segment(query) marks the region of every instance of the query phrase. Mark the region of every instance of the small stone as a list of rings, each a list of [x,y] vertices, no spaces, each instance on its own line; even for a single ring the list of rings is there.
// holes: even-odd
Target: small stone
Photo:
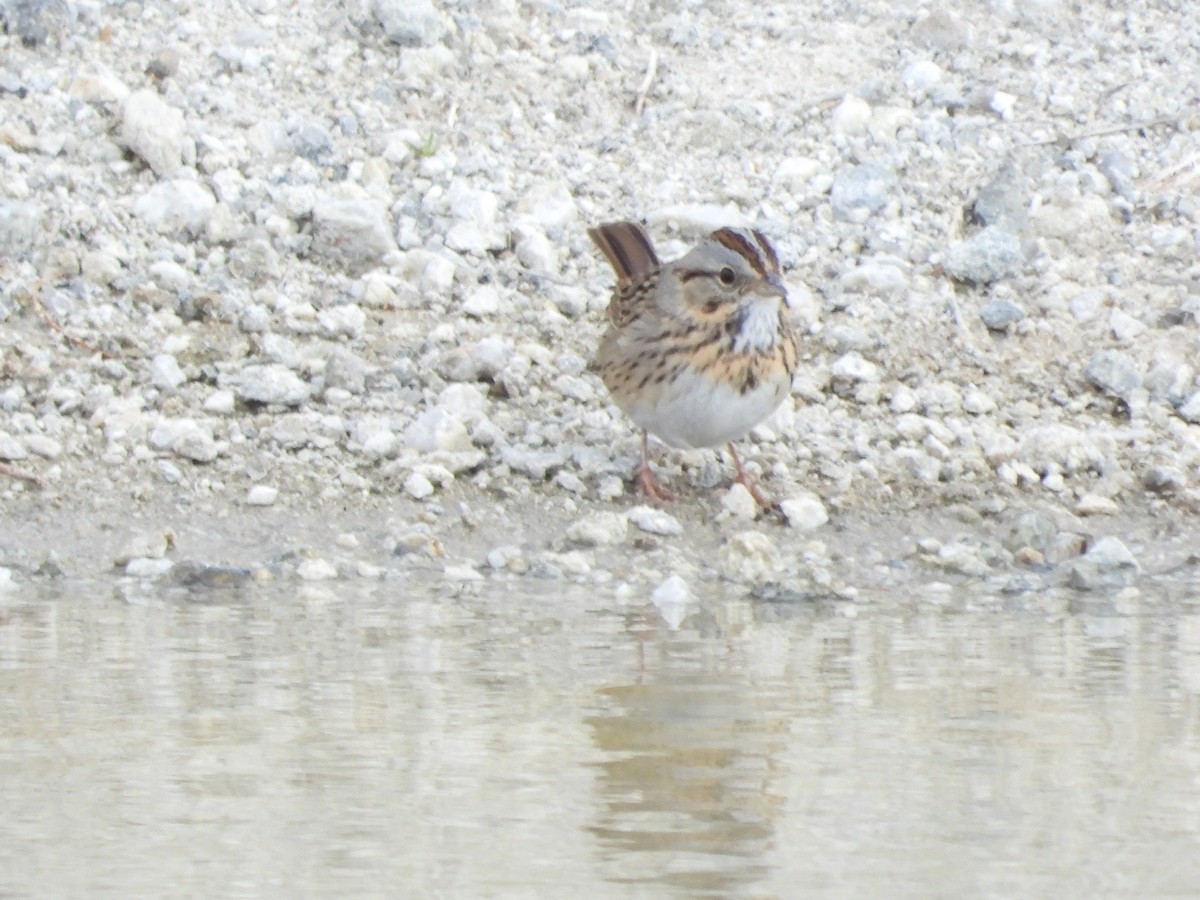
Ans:
[[[734,482],[721,498],[722,507],[734,517],[747,520],[752,520],[756,518],[760,511],[759,505],[750,492],[741,482]]]
[[[0,460],[16,461],[25,459],[28,455],[28,451],[22,443],[12,436],[5,432],[0,432]]]
[[[423,452],[469,450],[472,446],[469,433],[462,421],[442,407],[434,407],[422,413],[407,426],[403,433],[404,446]]]
[[[0,255],[4,256],[19,257],[33,248],[37,243],[41,226],[42,208],[32,203],[11,201],[0,198]]]
[[[997,332],[1003,332],[1026,317],[1024,309],[1017,304],[1007,299],[989,301],[980,310],[980,318],[989,330]]]
[[[901,78],[906,87],[915,92],[927,92],[941,81],[943,74],[941,67],[931,60],[917,60],[906,67],[902,73]]]
[[[485,577],[477,570],[469,565],[448,565],[443,568],[443,576],[447,581],[460,583],[481,581]]]
[[[167,552],[174,547],[175,535],[171,529],[163,529],[135,533],[128,540],[114,560],[116,566],[123,567],[131,560],[136,558],[151,559],[160,559],[166,556]]]
[[[159,450],[169,450],[180,456],[196,462],[206,463],[214,461],[218,455],[218,449],[209,427],[194,419],[163,417],[156,423],[149,436],[150,445]]]
[[[409,495],[415,499],[420,500],[426,499],[434,493],[435,489],[431,481],[424,475],[417,472],[412,472],[404,482],[404,489]]]
[[[369,199],[341,199],[323,196],[312,206],[312,252],[353,272],[377,266],[391,254],[398,252],[387,211],[381,204]]]
[[[249,489],[246,496],[245,503],[250,506],[271,506],[276,502],[279,492],[277,488],[264,485],[255,485]]]
[[[338,577],[337,568],[330,562],[322,558],[304,559],[297,567],[296,573],[299,578],[305,581],[317,581],[332,580]]]
[[[831,118],[832,130],[836,133],[851,136],[860,135],[866,132],[870,122],[872,112],[870,104],[862,98],[854,96],[846,96],[838,106],[834,108]]]
[[[829,369],[830,375],[834,378],[852,382],[867,383],[874,383],[880,381],[881,377],[879,367],[862,357],[859,353],[852,351],[841,356],[830,365]]]
[[[663,536],[674,536],[683,533],[683,525],[672,515],[663,510],[651,506],[641,505],[630,510],[628,514],[629,521],[639,530],[652,534]]]
[[[127,576],[147,579],[160,577],[170,571],[175,565],[172,560],[161,558],[136,557],[129,560],[124,567],[124,572]]]
[[[311,386],[283,364],[247,365],[238,376],[238,395],[243,401],[256,403],[298,406],[310,398]]]
[[[445,556],[445,550],[441,542],[429,533],[426,525],[417,527],[397,537],[396,542],[393,546],[392,555],[398,557],[403,557],[414,555],[433,559]]]
[[[1071,586],[1081,590],[1108,590],[1128,587],[1136,581],[1141,568],[1131,551],[1117,537],[1107,536],[1095,542],[1082,557],[1075,562],[1071,570]]]
[[[30,452],[45,459],[56,460],[62,455],[63,447],[60,442],[45,435],[37,434],[30,434],[23,437],[25,448]]]
[[[584,546],[609,546],[619,543],[626,538],[628,521],[626,516],[616,512],[598,512],[574,522],[567,530],[566,535],[568,540]]]
[[[437,43],[447,31],[448,23],[430,0],[370,0],[370,12],[380,25],[386,38],[391,42],[406,47],[421,47]]]
[[[1184,419],[1189,422],[1196,423],[1200,423],[1200,390],[1190,396],[1178,409],[1178,414]],[[3,458],[2,452],[0,458]]]
[[[1093,356],[1084,369],[1084,376],[1092,385],[1113,396],[1128,400],[1133,393],[1141,387],[1142,377],[1135,362],[1129,355],[1115,350],[1105,350]]]
[[[476,289],[463,301],[462,308],[463,312],[475,318],[483,319],[496,314],[500,309],[500,298],[496,288],[490,285],[483,285]]]
[[[972,219],[985,226],[997,226],[1015,235],[1021,235],[1029,230],[1028,202],[1026,198],[1028,191],[1024,177],[1014,165],[1005,164],[993,179],[981,188],[970,209]]]
[[[1078,516],[1116,515],[1119,511],[1118,505],[1110,498],[1090,493],[1082,496],[1075,505],[1074,511]]]
[[[236,409],[236,398],[233,392],[228,390],[215,390],[204,401],[202,407],[204,411],[216,415],[228,415]]]
[[[181,167],[187,135],[183,114],[176,108],[164,102],[155,90],[143,89],[130,94],[123,105],[120,141],[132,152],[145,161],[158,177],[172,177]]]
[[[777,547],[770,537],[760,532],[744,531],[731,537],[718,553],[717,566],[721,575],[728,580],[749,583],[759,583],[778,576],[782,569],[781,556]]]
[[[1182,490],[1187,485],[1187,477],[1183,471],[1177,467],[1166,465],[1157,465],[1147,469],[1142,478],[1142,482],[1145,488],[1156,493],[1169,494]]]
[[[976,284],[990,284],[1018,274],[1026,263],[1020,241],[1017,236],[998,226],[988,226],[965,240],[953,242],[945,254],[944,268],[955,280]]]
[[[798,492],[779,502],[780,507],[790,527],[803,531],[810,531],[825,525],[829,520],[826,508],[818,496],[810,492]]]
[[[152,229],[162,234],[173,234],[186,233],[194,238],[204,234],[216,204],[215,195],[206,187],[190,179],[178,178],[157,183],[133,202],[132,213]]]
[[[686,616],[687,610],[692,600],[692,593],[686,581],[679,575],[673,574],[660,583],[651,593],[651,601],[658,609],[668,627],[673,630],[679,628]]]
[[[874,164],[843,167],[836,175],[830,190],[830,199],[836,219],[853,221],[862,219],[882,209],[887,203],[891,192],[897,184],[896,176],[889,170]]]
[[[344,336],[352,339],[356,339],[362,336],[366,325],[366,316],[362,309],[352,304],[342,304],[319,312],[317,316],[317,321],[323,335],[330,337]]]
[[[172,391],[188,380],[173,355],[167,354],[158,354],[153,358],[150,368],[150,379],[152,384],[161,390]]]

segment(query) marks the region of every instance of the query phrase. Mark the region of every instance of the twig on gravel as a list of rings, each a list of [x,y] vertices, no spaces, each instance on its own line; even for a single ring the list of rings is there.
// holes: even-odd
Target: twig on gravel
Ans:
[[[33,474],[13,467],[5,463],[0,463],[0,475],[6,476],[29,483],[40,489],[44,487],[44,482],[37,476]]]
[[[68,332],[61,323],[57,321],[46,307],[41,298],[45,282],[39,279],[34,286],[30,293],[35,311],[47,326],[64,337],[67,341],[91,353],[97,353],[106,358],[115,358],[113,354],[91,343]]]
[[[635,104],[635,114],[640,117],[642,114],[652,85],[656,74],[658,62],[658,53],[656,49],[652,48],[650,52],[646,73],[640,86],[638,95]]]
[[[1060,133],[1056,137],[1044,140],[1030,142],[1025,146],[1039,146],[1055,144],[1061,144],[1071,146],[1083,140],[1157,127],[1165,125],[1173,125],[1178,131],[1183,118],[1179,116],[1167,116],[1154,119],[1131,123],[1121,126],[1115,126],[1085,131],[1073,136],[1064,135]]]

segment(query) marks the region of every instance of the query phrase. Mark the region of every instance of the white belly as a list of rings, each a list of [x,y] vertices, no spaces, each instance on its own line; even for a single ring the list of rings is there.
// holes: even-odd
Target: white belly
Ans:
[[[659,391],[619,405],[635,424],[672,446],[683,448],[696,448],[717,446],[740,439],[775,410],[790,391],[790,378],[763,383],[744,393],[706,377],[692,373],[678,377]]]

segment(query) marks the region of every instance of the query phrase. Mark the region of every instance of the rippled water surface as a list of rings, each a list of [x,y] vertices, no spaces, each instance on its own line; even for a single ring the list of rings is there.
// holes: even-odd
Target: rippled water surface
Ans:
[[[0,894],[4,896],[571,896],[1194,896],[1200,870],[1200,615],[1144,602],[1145,614],[956,613],[915,604],[910,612],[772,605],[716,597],[693,607],[677,631],[667,628],[653,606],[576,588],[527,592],[409,585],[346,585],[135,597],[75,583],[53,593],[11,592],[0,605]]]

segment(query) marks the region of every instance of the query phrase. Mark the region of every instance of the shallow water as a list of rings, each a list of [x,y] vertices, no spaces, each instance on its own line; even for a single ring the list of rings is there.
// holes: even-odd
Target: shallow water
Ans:
[[[1191,895],[1200,880],[1200,614],[1144,603],[1145,615],[958,613],[917,605],[907,611],[770,605],[715,597],[693,608],[677,630],[668,629],[652,606],[578,588],[529,590],[350,584],[163,594],[119,591],[111,583],[8,594],[0,605],[0,894],[10,896],[304,895],[381,896],[1000,896]]]

